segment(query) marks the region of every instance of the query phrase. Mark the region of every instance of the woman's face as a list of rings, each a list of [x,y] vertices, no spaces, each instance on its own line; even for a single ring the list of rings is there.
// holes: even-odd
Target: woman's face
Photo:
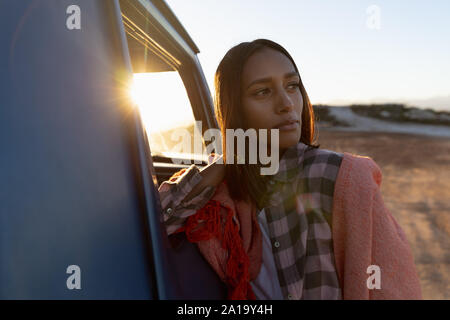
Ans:
[[[246,123],[248,128],[261,129],[268,129],[268,141],[270,138],[270,129],[279,129],[279,141],[280,155],[286,149],[299,142],[301,135],[301,118],[303,107],[303,98],[300,89],[300,78],[294,67],[290,60],[282,53],[270,48],[264,48],[251,56],[244,65],[242,77],[242,104]]]

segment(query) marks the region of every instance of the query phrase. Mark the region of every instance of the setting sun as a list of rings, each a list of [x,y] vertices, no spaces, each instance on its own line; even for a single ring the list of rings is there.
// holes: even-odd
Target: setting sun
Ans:
[[[175,72],[165,72],[161,73],[146,73],[134,74],[133,80],[133,84],[130,90],[131,97],[138,106],[146,129],[149,133],[168,130],[175,127],[187,125],[195,121],[192,112],[188,97],[180,76]]]

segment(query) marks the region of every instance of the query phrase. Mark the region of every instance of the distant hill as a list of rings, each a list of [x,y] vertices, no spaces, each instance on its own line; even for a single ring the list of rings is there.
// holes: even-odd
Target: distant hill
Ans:
[[[450,112],[446,111],[436,111],[432,109],[424,109],[413,107],[407,107],[402,104],[371,104],[367,105],[359,104],[354,104],[349,106],[352,112],[361,116],[374,118],[390,122],[403,123],[413,123],[437,125],[450,126]],[[339,107],[324,105],[314,105],[313,107],[318,122],[326,122],[332,125],[343,126],[349,126],[349,124],[332,115],[331,108],[343,108]]]
[[[316,122],[319,129],[337,131],[393,132],[445,137],[450,138],[450,113],[445,111],[436,111],[428,109],[421,109],[412,107],[408,108],[400,104],[382,104],[380,105],[364,105],[336,106],[318,105],[314,106]]]

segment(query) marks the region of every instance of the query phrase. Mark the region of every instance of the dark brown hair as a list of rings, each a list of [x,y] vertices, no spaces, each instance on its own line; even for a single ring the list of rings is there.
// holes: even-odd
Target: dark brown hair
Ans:
[[[214,83],[215,89],[214,102],[216,115],[220,128],[222,136],[222,147],[224,162],[227,163],[226,156],[227,152],[226,145],[226,129],[248,129],[245,122],[241,105],[241,98],[242,94],[241,89],[242,73],[244,65],[251,55],[264,48],[270,48],[279,51],[288,57],[294,66],[295,70],[299,73],[298,69],[294,61],[288,52],[280,45],[272,41],[265,39],[258,39],[251,42],[243,42],[231,48],[226,54],[220,63],[215,74]],[[267,176],[261,176],[259,173],[260,164],[255,165],[249,164],[247,160],[244,164],[236,164],[235,160],[232,164],[227,164],[225,172],[225,180],[229,189],[231,197],[238,200],[252,200],[257,204],[259,197],[266,191],[266,182]],[[318,149],[320,145],[314,143],[315,137],[315,125],[313,108],[311,104],[301,79],[300,77],[300,88],[303,99],[302,124],[300,141],[307,145]],[[248,155],[248,146],[246,143],[246,155]],[[236,149],[232,152],[236,157]]]

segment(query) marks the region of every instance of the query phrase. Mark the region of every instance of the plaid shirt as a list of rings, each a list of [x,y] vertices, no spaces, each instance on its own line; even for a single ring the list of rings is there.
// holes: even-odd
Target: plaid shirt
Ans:
[[[286,299],[343,299],[335,266],[331,229],[331,221],[334,187],[343,154],[328,150],[309,147],[301,142],[285,151],[281,159],[278,172],[268,178],[269,188],[264,196],[268,201],[264,209],[266,215],[273,255],[282,292]],[[197,167],[193,165],[180,176],[162,183],[159,189],[163,211],[163,219],[169,235],[181,226],[188,217],[204,206],[213,195],[216,188],[208,187],[187,203],[182,200],[202,178]]]

